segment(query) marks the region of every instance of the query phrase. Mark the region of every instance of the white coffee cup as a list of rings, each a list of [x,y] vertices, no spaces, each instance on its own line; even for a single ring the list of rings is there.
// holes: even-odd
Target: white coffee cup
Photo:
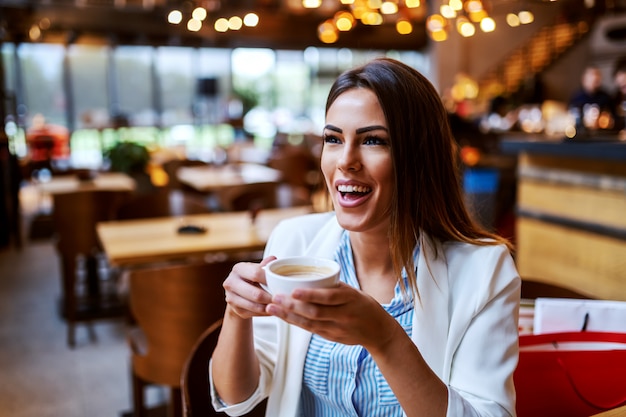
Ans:
[[[320,258],[304,256],[277,259],[264,266],[268,292],[275,294],[285,294],[290,295],[295,288],[327,288],[336,286],[339,279],[339,275],[340,267],[338,263],[330,259]]]

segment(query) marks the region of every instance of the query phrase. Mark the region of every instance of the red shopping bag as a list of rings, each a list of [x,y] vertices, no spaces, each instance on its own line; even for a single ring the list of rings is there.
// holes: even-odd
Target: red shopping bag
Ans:
[[[586,332],[559,333],[520,336],[520,352],[519,363],[514,375],[514,379],[517,393],[517,417],[585,417],[626,404],[626,333]]]

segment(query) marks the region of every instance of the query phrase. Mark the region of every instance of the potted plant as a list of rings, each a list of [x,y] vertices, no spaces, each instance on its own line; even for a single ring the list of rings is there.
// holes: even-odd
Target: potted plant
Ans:
[[[130,174],[145,172],[150,159],[149,152],[145,146],[134,142],[126,141],[120,141],[104,152],[104,156],[110,165],[110,170]]]
[[[120,141],[104,152],[104,157],[108,164],[111,171],[126,173],[137,181],[137,191],[141,193],[151,191],[153,187],[147,169],[150,159],[150,155],[146,146],[141,144],[129,141]]]

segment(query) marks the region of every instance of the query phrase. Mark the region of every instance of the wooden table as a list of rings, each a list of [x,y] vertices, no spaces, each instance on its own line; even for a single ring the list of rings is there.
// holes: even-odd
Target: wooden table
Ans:
[[[98,174],[91,180],[81,180],[75,175],[65,175],[53,176],[49,181],[37,183],[37,187],[40,192],[47,194],[58,194],[79,191],[104,190],[119,191],[133,191],[136,187],[136,183],[134,179],[125,173],[113,172],[103,172]]]
[[[118,266],[133,266],[215,253],[232,253],[263,250],[272,230],[280,220],[311,212],[312,208],[308,206],[262,210],[253,225],[248,212],[225,212],[164,218],[102,222],[96,225],[98,236],[111,265]],[[207,227],[207,232],[203,234],[179,234],[176,229],[185,224],[191,224]]]
[[[620,407],[607,411],[597,414],[595,414],[591,417],[622,417],[626,416],[626,405],[621,407]]]
[[[183,167],[179,168],[177,172],[178,181],[200,192],[212,192],[219,191],[226,188],[243,185],[278,182],[281,180],[281,172],[260,164],[242,163],[244,164],[228,164],[220,166],[205,166]]]

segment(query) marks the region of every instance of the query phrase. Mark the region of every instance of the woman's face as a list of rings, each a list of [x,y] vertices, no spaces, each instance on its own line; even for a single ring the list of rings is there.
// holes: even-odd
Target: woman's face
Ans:
[[[389,224],[389,210],[394,187],[393,168],[388,127],[381,107],[375,95],[370,89],[356,88],[347,91],[338,96],[328,110],[323,135],[324,144],[321,159],[321,166],[339,223],[347,230],[358,232],[373,231],[387,232]]]

